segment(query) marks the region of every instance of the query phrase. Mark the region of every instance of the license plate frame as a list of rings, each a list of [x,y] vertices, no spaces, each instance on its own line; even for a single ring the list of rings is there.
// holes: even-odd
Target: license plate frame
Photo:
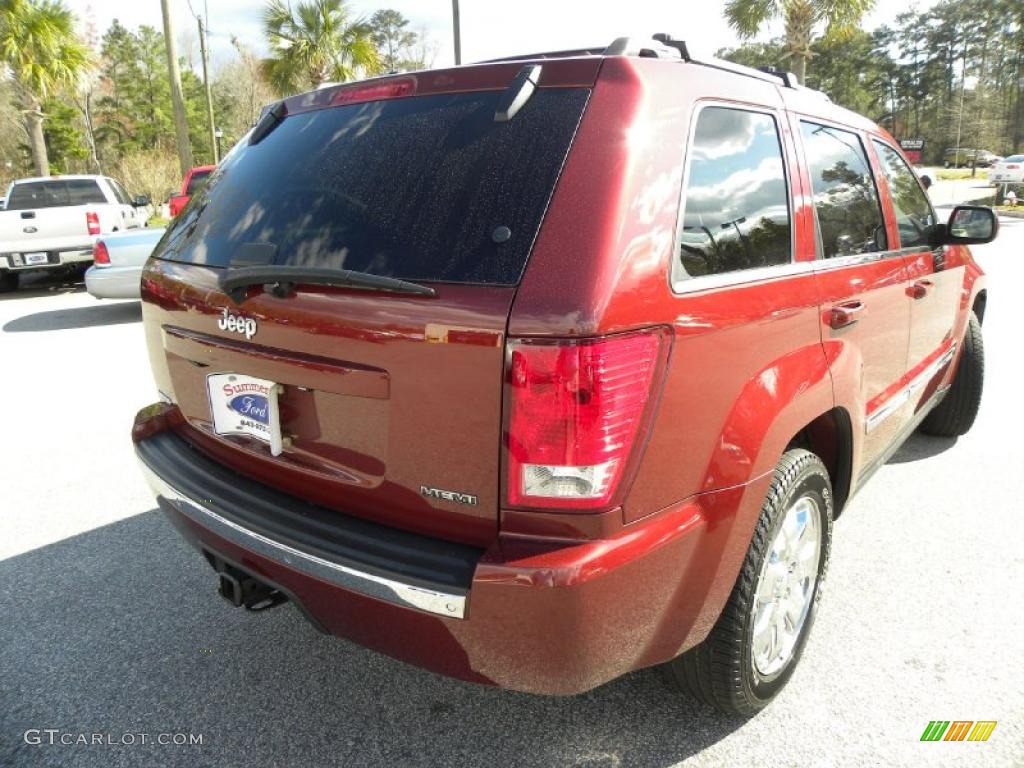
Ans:
[[[271,455],[279,456],[283,449],[278,400],[282,387],[278,383],[249,375],[230,372],[219,372],[206,375],[207,394],[214,433],[218,435],[234,435],[254,438],[269,445]]]

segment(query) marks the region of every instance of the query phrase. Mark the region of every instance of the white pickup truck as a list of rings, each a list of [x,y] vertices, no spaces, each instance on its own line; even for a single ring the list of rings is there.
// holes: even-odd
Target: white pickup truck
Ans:
[[[69,175],[15,180],[8,190],[6,208],[0,212],[0,291],[16,290],[22,273],[32,270],[58,268],[65,265],[91,261],[94,242],[101,235],[138,228],[145,225],[148,213],[149,198],[144,196],[132,198],[120,183],[106,176],[90,175]]]

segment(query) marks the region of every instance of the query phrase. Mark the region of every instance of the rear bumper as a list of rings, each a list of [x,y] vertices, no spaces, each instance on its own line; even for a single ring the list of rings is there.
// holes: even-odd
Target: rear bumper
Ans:
[[[141,292],[141,277],[143,266],[139,265],[117,267],[113,266],[100,267],[95,265],[86,270],[85,281],[87,291],[96,298],[108,298],[112,299],[131,298],[140,298]]]
[[[136,451],[161,507],[183,535],[198,548],[231,561],[289,592],[308,616],[327,631],[420,667],[469,681],[543,694],[571,694],[584,691],[633,670],[666,661],[703,639],[714,622],[731,589],[753,525],[766,482],[702,496],[627,527],[614,538],[583,542],[515,540],[500,536],[487,551],[411,534],[315,507],[234,473],[194,450],[172,429],[141,428],[136,420]]]
[[[68,248],[50,249],[43,248],[15,253],[3,252],[0,256],[0,267],[14,271],[31,271],[59,267],[66,264],[88,262],[93,260],[93,247],[91,243]],[[24,264],[23,253],[34,253],[36,252],[44,252],[48,254],[48,262],[39,264]]]

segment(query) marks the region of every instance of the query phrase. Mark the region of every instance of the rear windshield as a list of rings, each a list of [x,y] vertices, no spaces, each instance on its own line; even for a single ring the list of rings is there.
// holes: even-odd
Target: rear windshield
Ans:
[[[202,171],[194,171],[190,178],[185,193],[187,195],[192,195],[196,189],[202,186],[211,172],[210,170],[206,170]]]
[[[102,204],[108,202],[96,181],[91,179],[66,179],[28,182],[16,184],[11,192],[6,209],[11,210],[19,210],[90,204]]]
[[[203,193],[193,197],[183,213],[175,219],[158,255],[166,259],[216,266],[273,264],[346,269],[409,280],[512,285],[518,281],[590,91],[584,89],[539,89],[509,122],[494,122],[502,91],[415,97],[337,107],[289,116],[257,145],[239,144],[215,171]]]

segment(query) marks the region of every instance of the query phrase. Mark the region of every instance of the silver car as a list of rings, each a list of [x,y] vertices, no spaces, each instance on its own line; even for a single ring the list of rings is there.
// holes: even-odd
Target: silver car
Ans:
[[[1024,154],[1017,154],[1005,158],[994,164],[990,170],[988,177],[990,182],[994,184],[1011,183],[1017,184],[1024,183]]]
[[[90,294],[97,298],[140,298],[140,285],[143,266],[164,233],[164,228],[145,228],[122,233],[106,235],[96,241],[93,252],[93,266],[88,269],[85,275],[86,288]]]

